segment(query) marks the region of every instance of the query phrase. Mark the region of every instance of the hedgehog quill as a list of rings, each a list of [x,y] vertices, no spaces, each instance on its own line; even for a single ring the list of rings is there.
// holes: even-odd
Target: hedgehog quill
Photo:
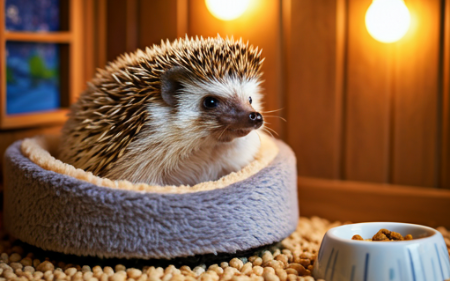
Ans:
[[[194,185],[201,182],[215,180],[232,172],[236,172],[252,161],[261,144],[256,131],[263,126],[264,120],[260,113],[262,96],[260,92],[262,58],[259,49],[232,39],[218,38],[187,38],[164,42],[142,51],[123,55],[98,72],[78,101],[72,106],[68,120],[63,128],[59,157],[62,161],[100,176],[115,180],[128,180],[135,183],[146,183],[154,185]]]

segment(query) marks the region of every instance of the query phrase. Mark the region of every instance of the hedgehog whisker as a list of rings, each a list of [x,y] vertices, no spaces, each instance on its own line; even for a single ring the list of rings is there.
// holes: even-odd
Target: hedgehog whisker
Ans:
[[[274,138],[273,134],[269,131],[268,131],[266,127],[260,129],[262,130],[262,131],[267,133],[270,134],[271,137]]]
[[[276,117],[284,121],[285,122],[286,122],[288,121],[284,118],[280,116],[265,115],[264,114],[264,118],[267,117]]]
[[[266,127],[261,127],[260,129],[261,131],[269,134],[272,135],[269,131],[267,131]]]
[[[227,125],[221,133],[218,138],[219,139],[222,137],[223,133],[227,130],[230,125]]]
[[[266,126],[263,128],[270,132],[272,132],[278,136],[280,135],[275,131],[276,130],[269,128],[271,127],[266,127]]]
[[[279,108],[279,109],[267,111],[261,111],[259,112],[264,114],[265,113],[271,113],[283,110],[285,108]]]
[[[271,132],[272,132],[279,137],[281,135],[278,135],[278,134],[275,130],[268,127],[266,127],[267,130]]]
[[[261,142],[261,137],[258,130],[257,132],[256,130],[256,133],[259,139],[261,145],[262,140]]]

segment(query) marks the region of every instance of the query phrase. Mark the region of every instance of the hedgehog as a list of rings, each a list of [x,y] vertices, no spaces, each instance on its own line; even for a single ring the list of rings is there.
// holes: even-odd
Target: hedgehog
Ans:
[[[259,132],[263,127],[261,83],[262,65],[261,50],[239,40],[220,38],[190,38],[186,37],[171,42],[167,41],[135,52],[121,55],[103,69],[98,69],[94,78],[88,84],[87,89],[72,106],[67,121],[63,127],[59,155],[60,160],[98,176],[116,180],[126,180],[136,183],[146,183],[152,185],[185,185],[192,186],[201,182],[217,180],[230,173],[238,171],[253,160],[260,146]]]

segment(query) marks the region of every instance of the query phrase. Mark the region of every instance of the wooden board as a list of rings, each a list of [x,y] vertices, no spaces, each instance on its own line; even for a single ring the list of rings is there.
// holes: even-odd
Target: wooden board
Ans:
[[[339,178],[341,173],[340,169],[341,165],[342,107],[344,59],[344,29],[345,11],[342,6],[343,1],[330,2],[323,0],[310,0],[306,1],[290,1],[291,5],[290,10],[284,10],[283,17],[290,17],[290,21],[284,24],[290,25],[287,33],[284,38],[286,42],[286,73],[284,80],[286,85],[285,100],[287,122],[286,139],[297,155],[299,175],[327,178]]]
[[[267,59],[264,62],[262,71],[264,72],[263,79],[265,80],[262,86],[264,88],[265,102],[264,110],[268,111],[282,108],[283,93],[281,91],[281,86],[283,82],[281,75],[282,68],[281,51],[281,4],[280,0],[252,0],[247,10],[243,15],[236,19],[231,21],[223,21],[216,18],[208,11],[204,0],[191,0],[189,3],[189,19],[188,30],[189,36],[215,37],[219,34],[223,37],[232,36],[236,39],[242,38],[244,42],[248,41],[253,45],[263,49],[262,55]],[[278,134],[283,135],[283,125],[281,119],[274,117],[268,117],[267,115],[277,115],[278,113],[274,113],[266,114],[266,120],[271,128],[275,130]],[[297,120],[288,121],[296,124]]]
[[[84,0],[84,23],[83,28],[84,50],[84,85],[94,77],[97,68],[104,68],[107,61],[107,54],[108,52],[106,48],[107,43],[106,40],[107,36],[106,21],[107,4],[106,0]]]
[[[70,8],[69,10],[71,14],[70,21],[70,31],[72,35],[72,41],[69,48],[70,57],[69,58],[69,97],[70,103],[75,103],[78,97],[85,88],[84,79],[84,74],[83,61],[79,58],[83,58],[84,51],[83,50],[83,13],[84,8],[82,1],[72,0],[70,2]]]
[[[95,52],[96,48],[95,31],[98,27],[95,23],[96,13],[95,4],[97,1],[88,0],[84,0],[84,6],[85,22],[83,31],[84,47],[84,65],[83,63],[84,71],[84,83],[88,82],[94,77],[96,66],[96,56]]]
[[[107,44],[106,51],[106,58],[108,62],[116,59],[120,55],[126,51],[127,45],[127,33],[127,5],[126,1],[118,0],[108,0],[106,3],[106,40]]]
[[[4,116],[1,120],[0,126],[3,130],[23,128],[27,128],[41,126],[44,124],[48,125],[51,124],[63,124],[67,119],[68,109],[58,109],[56,110],[46,111],[36,112],[38,113],[20,114],[8,115]]]
[[[442,113],[441,155],[440,162],[441,166],[440,168],[439,186],[450,190],[450,0],[445,0],[445,6],[443,24],[443,30],[441,33],[443,37],[442,56],[442,63],[441,61],[442,69]]]
[[[136,0],[127,0],[126,3],[126,52],[133,52],[137,49],[138,45],[140,29],[139,22],[139,5],[140,1]]]
[[[450,190],[429,189],[414,187],[346,181],[329,180],[301,177],[298,179],[299,189],[300,216],[311,216],[315,215],[332,220],[358,222],[381,221],[402,222],[422,224],[434,227],[442,225],[448,228],[450,227]]]
[[[412,17],[411,27],[406,36],[396,44],[395,61],[395,83],[394,87],[395,93],[393,125],[394,123],[393,140],[392,183],[396,184],[437,187],[438,165],[438,126],[440,111],[438,103],[439,90],[440,18],[441,0],[408,0],[407,4],[410,10]]]
[[[97,68],[98,67],[102,67],[102,68],[106,65],[107,61],[107,0],[97,0],[96,4],[96,18],[95,16],[97,26],[95,36],[96,40],[96,60],[98,64]]]
[[[372,38],[365,27],[365,13],[373,0],[350,0],[348,8],[348,33],[347,68],[345,80],[346,86],[345,109],[345,127],[343,131],[345,135],[344,152],[344,168],[343,179],[374,182],[389,182],[390,134],[391,119],[390,105],[392,92],[391,83],[390,46],[379,42]]]
[[[189,14],[188,5],[188,0],[177,0],[177,38],[181,38],[185,37],[188,33],[188,18]]]
[[[167,0],[163,1],[139,1],[139,24],[140,32],[138,38],[138,47],[144,49],[148,46],[152,46],[154,44],[160,44],[162,39],[163,40],[169,39],[171,41],[175,40],[178,36],[177,27],[178,29],[178,10],[177,8],[180,1],[176,0]]]
[[[6,31],[4,34],[6,40],[17,41],[22,41],[28,42],[30,41],[35,42],[39,42],[62,43],[70,43],[73,39],[71,32],[64,31],[58,32],[53,32],[49,34],[47,33],[25,32],[10,32]]]
[[[0,58],[3,58],[0,62],[0,122],[2,122],[6,116],[6,59],[6,51],[5,28],[5,0],[0,0]],[[0,127],[1,129],[1,124]]]

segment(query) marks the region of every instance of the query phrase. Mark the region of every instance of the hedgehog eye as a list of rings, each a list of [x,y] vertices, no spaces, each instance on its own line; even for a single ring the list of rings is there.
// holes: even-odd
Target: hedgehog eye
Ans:
[[[249,98],[249,103],[252,104],[252,99],[250,95]]]
[[[214,108],[218,106],[219,102],[216,98],[210,97],[206,97],[203,102],[204,107],[210,109],[210,108]]]

